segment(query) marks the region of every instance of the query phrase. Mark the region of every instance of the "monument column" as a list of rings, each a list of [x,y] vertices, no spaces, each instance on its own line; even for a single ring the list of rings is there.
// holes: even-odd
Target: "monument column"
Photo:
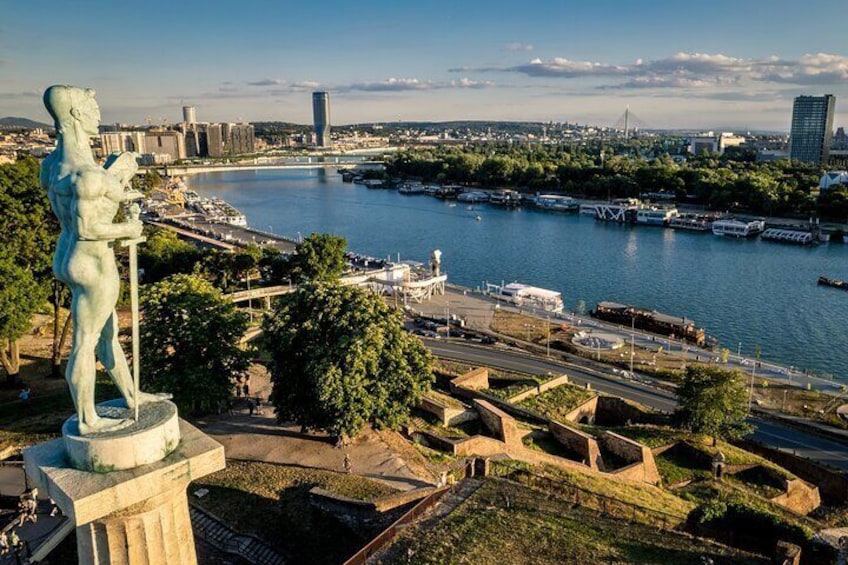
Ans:
[[[179,420],[181,439],[176,449],[162,460],[132,469],[107,472],[84,471],[72,467],[68,462],[62,438],[27,448],[24,452],[26,473],[40,491],[53,498],[66,516],[76,524],[78,555],[80,564],[145,565],[171,564],[196,565],[196,556],[190,520],[186,490],[190,482],[225,467],[224,447],[184,420]]]

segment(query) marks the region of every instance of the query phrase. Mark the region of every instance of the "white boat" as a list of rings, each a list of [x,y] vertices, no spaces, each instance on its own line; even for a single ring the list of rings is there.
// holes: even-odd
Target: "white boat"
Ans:
[[[568,196],[548,194],[537,194],[533,199],[534,204],[539,208],[547,210],[562,211],[569,212],[576,211],[580,208],[580,204],[574,199]]]
[[[425,194],[425,188],[423,184],[417,183],[403,183],[398,189],[398,193],[403,194],[410,195]]]
[[[674,208],[661,208],[651,207],[649,208],[641,208],[637,210],[636,219],[636,223],[639,224],[665,226],[669,225],[671,219],[677,215],[677,210]]]
[[[479,191],[472,191],[468,192],[463,192],[457,196],[457,200],[463,202],[477,203],[489,201],[489,195],[487,192]]]
[[[760,219],[749,221],[745,221],[731,218],[715,220],[712,226],[712,230],[715,235],[745,238],[755,236],[765,230],[765,221]]]
[[[693,214],[681,214],[670,219],[669,226],[676,229],[681,229],[695,231],[703,231],[703,232],[711,230],[712,224],[716,219],[714,216]]]
[[[489,202],[494,205],[509,207],[515,207],[520,206],[521,200],[521,195],[517,191],[511,190],[504,190],[491,193]]]

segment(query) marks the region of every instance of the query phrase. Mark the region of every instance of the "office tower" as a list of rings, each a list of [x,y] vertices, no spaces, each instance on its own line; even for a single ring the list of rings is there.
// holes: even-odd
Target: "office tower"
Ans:
[[[194,106],[183,106],[182,110],[183,112],[183,121],[189,124],[196,124],[196,111]]]
[[[799,96],[794,99],[790,138],[790,159],[811,163],[824,164],[828,161],[831,142],[835,103],[835,96],[829,94],[822,96]]]
[[[316,145],[322,147],[331,147],[330,132],[330,121],[329,94],[326,92],[313,92],[313,108],[314,128],[316,136]]]

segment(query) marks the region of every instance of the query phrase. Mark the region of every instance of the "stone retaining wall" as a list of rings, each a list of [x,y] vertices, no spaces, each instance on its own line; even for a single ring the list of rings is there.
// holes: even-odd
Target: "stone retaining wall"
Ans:
[[[450,380],[451,392],[455,392],[457,388],[463,388],[473,390],[483,390],[489,388],[489,370],[483,366],[472,370],[460,376]]]
[[[576,423],[586,423],[590,424],[594,423],[596,413],[598,407],[599,397],[595,396],[581,404],[565,415],[565,420]]]
[[[615,476],[656,484],[660,483],[660,478],[651,449],[635,441],[609,431],[607,431],[599,438],[604,447],[616,456],[632,464],[611,472]]]
[[[475,399],[474,404],[478,411],[481,419],[485,426],[499,439],[508,445],[520,445],[522,441],[521,436],[514,418],[485,400]]]
[[[441,401],[438,394],[431,392],[422,398],[418,408],[437,417],[443,426],[449,426],[457,425],[472,420],[477,419],[477,413],[471,409],[455,407]]]
[[[571,428],[555,421],[550,421],[548,426],[551,433],[555,439],[585,464],[594,470],[599,470],[601,466],[601,459],[600,450],[596,439],[590,435],[577,429]]]
[[[509,398],[507,402],[514,403],[518,403],[528,398],[532,397],[550,390],[565,384],[568,384],[569,380],[568,376],[564,374],[560,376],[543,383],[536,387],[531,388],[531,389],[515,395]]]

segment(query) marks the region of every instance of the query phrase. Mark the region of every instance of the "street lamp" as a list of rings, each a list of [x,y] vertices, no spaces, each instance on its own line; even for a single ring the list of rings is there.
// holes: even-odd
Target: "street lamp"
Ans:
[[[548,313],[546,329],[546,355],[549,359],[550,355],[550,313]]]

